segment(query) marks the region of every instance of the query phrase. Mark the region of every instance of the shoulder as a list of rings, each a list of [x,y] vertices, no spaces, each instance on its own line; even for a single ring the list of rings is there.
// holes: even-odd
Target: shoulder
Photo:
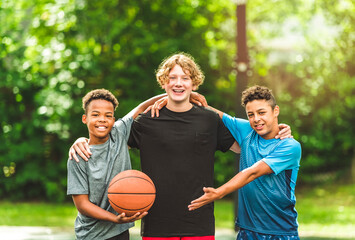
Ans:
[[[73,158],[72,160],[68,159],[67,166],[68,169],[70,169],[74,171],[78,171],[78,170],[82,171],[86,170],[87,161],[86,161],[82,158],[76,153],[77,156],[79,160],[79,162],[76,162]]]
[[[151,110],[146,113],[140,113],[135,119],[134,118],[132,122],[134,123],[132,124],[137,123],[147,120],[146,119],[152,118],[151,115]],[[163,109],[161,109],[159,113],[161,114],[163,111]]]
[[[125,116],[122,118],[120,118],[115,122],[114,127],[118,129],[122,129],[126,128],[132,124],[133,120],[133,118],[131,117]]]
[[[250,124],[248,120],[240,118],[230,116],[229,114],[225,113],[224,114],[222,119],[224,123],[232,123],[242,125],[249,125],[250,127]]]
[[[297,150],[301,150],[301,145],[298,141],[293,138],[285,138],[287,139],[280,140],[279,146],[286,148]]]
[[[193,107],[194,111],[201,115],[204,115],[212,118],[219,119],[220,119],[219,114],[212,110],[211,109],[196,105],[193,105]]]
[[[115,122],[115,123],[111,131],[111,135],[112,133],[114,137],[115,134],[122,134],[126,135],[130,130],[131,126],[133,122],[133,119],[134,118],[125,116],[126,117],[120,118]]]
[[[278,150],[292,155],[297,158],[300,158],[301,154],[301,144],[296,140],[292,138],[285,138],[287,139],[280,140],[280,141],[277,148]]]

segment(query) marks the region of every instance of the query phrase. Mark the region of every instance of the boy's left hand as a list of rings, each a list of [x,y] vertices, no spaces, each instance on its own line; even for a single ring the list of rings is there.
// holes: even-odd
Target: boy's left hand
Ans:
[[[141,219],[147,215],[148,213],[149,212],[145,212],[141,213],[139,212],[134,215],[129,217],[125,216],[125,213],[120,213],[122,214],[117,215],[117,223],[126,223],[133,222],[137,220]]]
[[[168,99],[168,97],[163,97],[155,102],[155,103],[147,108],[144,112],[145,113],[149,112],[151,109],[151,117],[159,117],[159,112],[163,107],[167,105]],[[204,96],[196,92],[191,92],[190,98],[190,102],[200,106],[206,107],[208,106],[207,101]]]
[[[279,124],[279,130],[278,135],[275,136],[276,139],[280,139],[282,140],[286,138],[293,138],[293,136],[291,134],[291,129],[289,125],[285,124],[281,124],[283,123]]]

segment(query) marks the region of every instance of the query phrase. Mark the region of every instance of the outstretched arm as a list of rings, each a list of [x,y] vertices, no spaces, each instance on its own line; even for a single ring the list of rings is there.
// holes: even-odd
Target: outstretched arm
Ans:
[[[89,161],[88,160],[92,154],[89,147],[88,140],[87,138],[81,137],[76,140],[70,148],[69,151],[69,158],[70,160],[75,159],[75,161],[79,162],[79,160],[77,156],[76,157],[76,153],[82,157],[85,161]],[[153,97],[141,103],[127,114],[126,116],[135,118],[146,109],[160,99],[166,96],[168,94],[164,93]]]
[[[75,205],[79,212],[84,215],[100,220],[108,221],[121,224],[122,223],[124,223],[133,222],[142,218],[148,214],[147,212],[141,213],[137,213],[134,215],[130,217],[126,217],[124,213],[117,215],[114,214],[105,210],[94,204],[89,201],[88,195],[84,194],[80,195],[73,195],[72,197]]]
[[[237,174],[229,181],[217,189],[209,187],[204,187],[203,190],[205,192],[204,195],[199,198],[192,201],[188,207],[190,211],[197,209],[201,207],[218,199],[222,198],[226,195],[237,190],[256,179],[261,176],[273,173],[271,169],[264,161],[260,160],[250,167],[242,171]]]

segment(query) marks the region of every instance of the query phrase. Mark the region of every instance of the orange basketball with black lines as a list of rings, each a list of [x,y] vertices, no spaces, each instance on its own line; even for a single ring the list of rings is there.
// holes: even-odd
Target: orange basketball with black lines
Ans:
[[[155,200],[156,190],[153,181],[144,173],[140,171],[136,170],[126,170],[116,175],[111,181],[109,185],[108,192],[108,198],[110,203],[114,210],[120,214],[124,212],[128,216],[132,216],[138,212],[142,213],[148,211],[152,206]]]

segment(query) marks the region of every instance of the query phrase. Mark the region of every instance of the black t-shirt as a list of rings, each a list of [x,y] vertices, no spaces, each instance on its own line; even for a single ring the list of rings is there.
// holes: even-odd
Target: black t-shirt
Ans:
[[[203,236],[214,235],[215,231],[214,220],[214,207],[212,203],[193,211],[188,210],[189,203],[203,194],[203,187],[213,186],[214,170],[214,155],[217,150],[225,152],[229,149],[235,140],[216,113],[212,111],[194,105],[188,112],[173,112],[164,107],[160,112],[160,117],[151,118],[149,113],[139,115],[132,125],[130,138],[128,143],[131,147],[140,149],[141,165],[142,169],[153,181],[157,189],[155,203],[149,211],[147,216],[143,218],[141,230],[143,236],[152,237],[195,236]]]

